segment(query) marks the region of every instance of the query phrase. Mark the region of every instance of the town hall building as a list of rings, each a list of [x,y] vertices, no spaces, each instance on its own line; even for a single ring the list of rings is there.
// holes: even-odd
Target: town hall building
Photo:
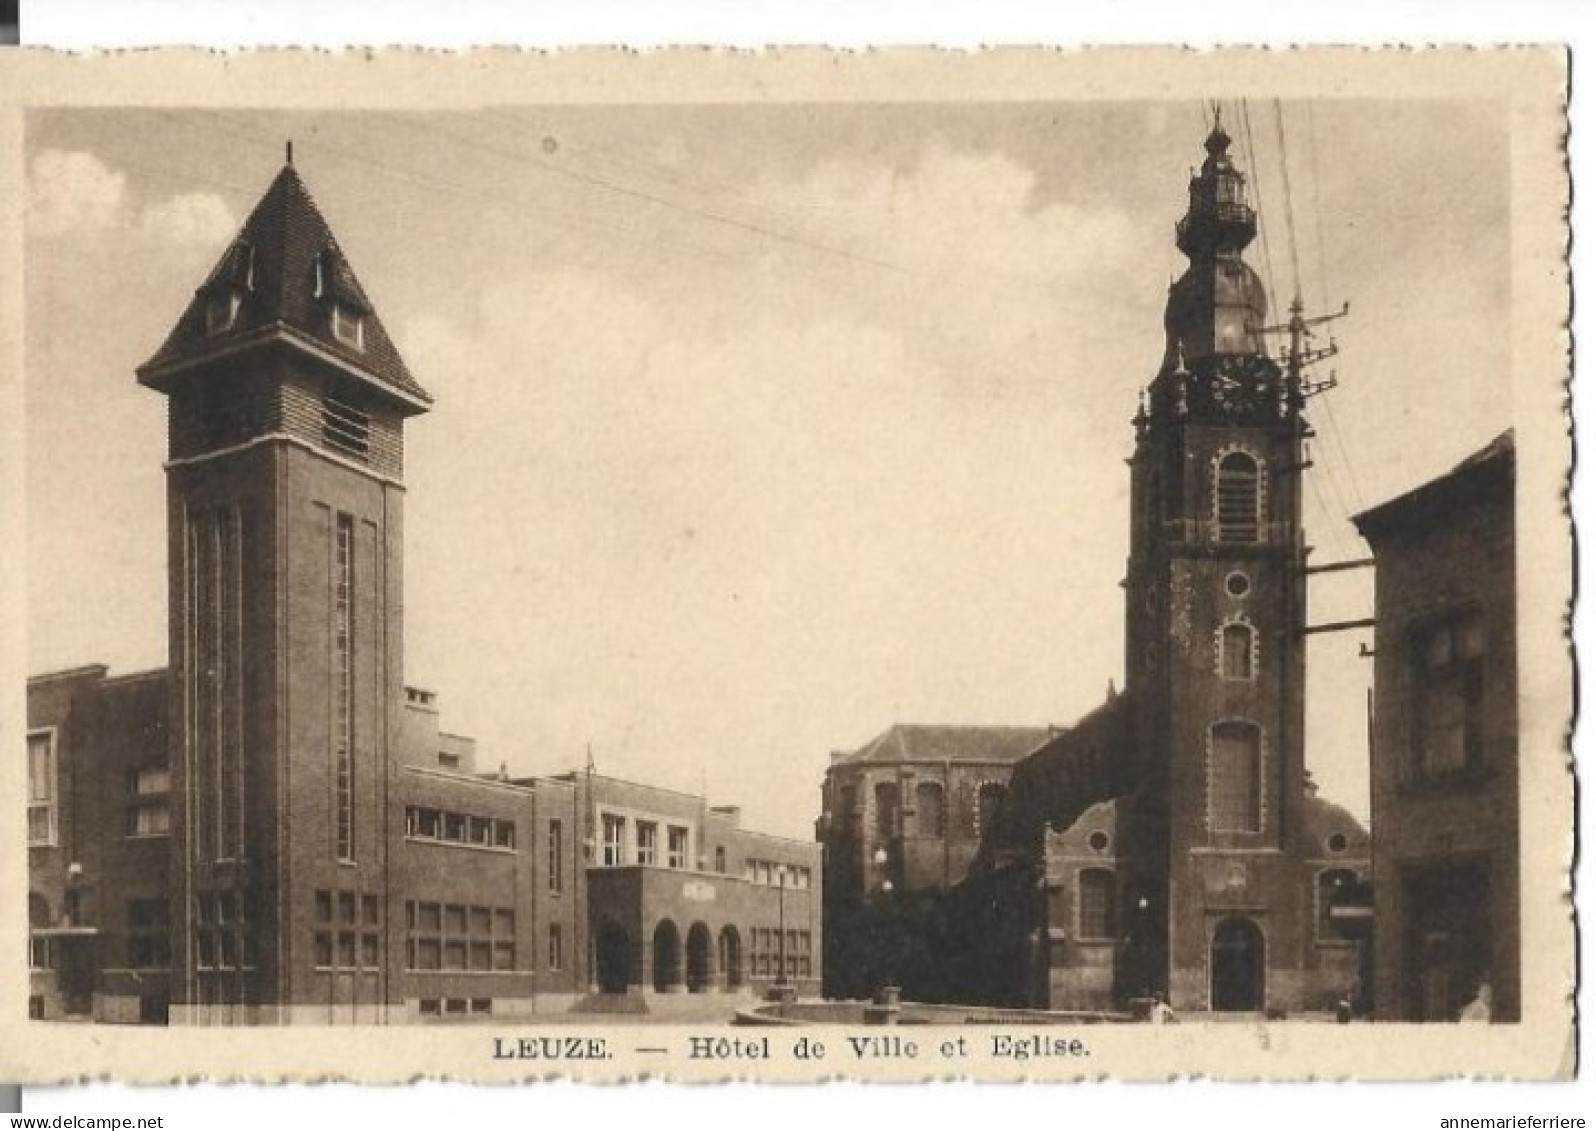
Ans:
[[[729,1020],[736,995],[819,991],[821,886],[818,845],[743,829],[737,808],[589,772],[527,779],[477,770],[475,743],[440,730],[436,695],[404,683],[404,429],[434,402],[406,365],[290,159],[137,379],[169,403],[167,474],[169,668],[113,677],[102,665],[40,675],[28,683],[30,1010],[36,1017],[208,1023],[378,1022],[571,1010],[593,994],[625,997],[641,1013],[656,994],[723,994]]]

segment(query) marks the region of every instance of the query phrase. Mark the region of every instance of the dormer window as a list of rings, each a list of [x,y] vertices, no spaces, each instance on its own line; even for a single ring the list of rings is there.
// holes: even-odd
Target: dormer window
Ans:
[[[335,339],[344,344],[358,350],[364,350],[363,334],[363,319],[356,311],[336,301],[331,304],[331,326]]]
[[[207,336],[215,336],[230,330],[234,325],[242,305],[242,296],[236,291],[212,294],[206,305],[205,326]]]
[[[317,254],[314,263],[314,297],[325,306],[330,329],[334,339],[340,343],[356,350],[364,350],[364,315],[367,309],[358,287],[347,273],[335,248],[327,247]]]
[[[253,291],[255,284],[255,250],[248,241],[239,240],[232,245],[200,291],[205,298],[205,331],[208,336],[214,336],[232,329],[236,323],[245,295]]]

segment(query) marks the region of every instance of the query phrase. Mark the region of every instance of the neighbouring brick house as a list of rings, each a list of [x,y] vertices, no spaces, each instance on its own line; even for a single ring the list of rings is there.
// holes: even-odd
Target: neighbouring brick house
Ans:
[[[1376,929],[1375,1008],[1380,1020],[1453,1021],[1483,980],[1491,985],[1493,1020],[1517,1020],[1520,1010],[1519,883],[1519,783],[1514,506],[1515,456],[1512,432],[1506,432],[1441,476],[1356,517],[1356,525],[1373,549],[1376,562],[1376,623],[1371,770]]]

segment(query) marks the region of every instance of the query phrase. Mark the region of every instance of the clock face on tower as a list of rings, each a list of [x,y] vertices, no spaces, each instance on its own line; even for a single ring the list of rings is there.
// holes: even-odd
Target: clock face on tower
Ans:
[[[1275,397],[1271,374],[1267,367],[1256,364],[1259,358],[1217,365],[1208,382],[1208,396],[1218,414],[1229,418],[1248,417],[1267,412],[1272,407]]]

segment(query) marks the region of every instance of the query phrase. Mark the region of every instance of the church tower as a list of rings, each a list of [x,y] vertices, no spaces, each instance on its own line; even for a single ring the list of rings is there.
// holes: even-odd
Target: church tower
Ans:
[[[1264,286],[1241,256],[1258,231],[1244,175],[1229,158],[1230,139],[1216,118],[1203,165],[1190,181],[1188,209],[1176,228],[1176,244],[1191,263],[1167,296],[1165,357],[1135,417],[1130,558],[1127,573],[1127,683],[1135,713],[1135,768],[1151,835],[1138,886],[1145,891],[1171,1003],[1177,1010],[1257,1010],[1299,1007],[1303,981],[1301,938],[1313,931],[1297,848],[1304,800],[1304,545],[1301,523],[1304,423],[1297,374],[1271,360],[1264,339],[1267,306]]]
[[[390,744],[397,741],[402,687],[402,445],[404,420],[427,410],[432,399],[412,378],[294,166],[283,168],[153,358],[137,371],[140,383],[167,396],[169,406],[168,503],[172,789],[181,802],[173,831],[173,1020],[204,1023],[378,1020],[392,997],[389,956],[403,928],[386,902]]]

